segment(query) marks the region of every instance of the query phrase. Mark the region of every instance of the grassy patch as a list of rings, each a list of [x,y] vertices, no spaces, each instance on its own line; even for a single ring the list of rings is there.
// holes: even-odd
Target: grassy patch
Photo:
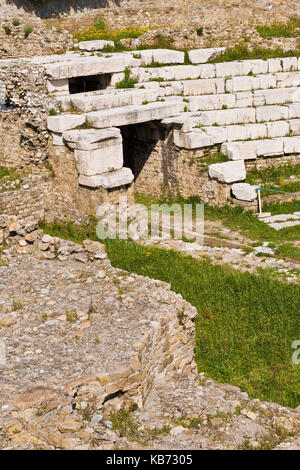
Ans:
[[[267,39],[271,39],[275,37],[282,37],[289,38],[296,37],[300,34],[297,32],[297,28],[300,28],[300,18],[291,18],[288,23],[276,22],[273,23],[269,26],[257,26],[256,29],[262,38]]]
[[[260,185],[265,186],[271,189],[276,189],[289,192],[300,192],[300,181],[286,181],[290,176],[294,176],[300,178],[300,164],[295,165],[282,165],[277,167],[273,167],[267,168],[260,170],[254,169],[247,172],[246,182],[253,185]],[[265,191],[261,194],[265,196],[273,193],[272,192]]]
[[[204,204],[204,214],[205,220],[219,220],[228,228],[234,231],[238,231],[243,235],[253,240],[262,241],[272,241],[277,243],[295,240],[299,240],[300,232],[299,226],[290,227],[277,231],[258,219],[256,215],[250,211],[245,210],[239,206],[229,206],[220,207]],[[135,194],[136,203],[144,204],[149,207],[152,204],[166,203],[171,204],[175,202],[182,204],[201,204],[201,199],[197,196],[192,196],[186,199],[179,197],[175,200],[168,198],[153,198],[150,196],[139,194]],[[293,201],[293,202],[281,204],[280,203],[264,204],[262,210],[270,212],[274,215],[281,213],[288,213],[300,211],[300,201]]]
[[[3,192],[7,191],[20,189],[22,182],[21,177],[19,173],[15,168],[11,168],[3,167],[0,166],[0,193]]]
[[[199,314],[196,337],[196,359],[199,369],[219,381],[239,386],[252,397],[258,397],[263,400],[274,401],[286,406],[297,407],[300,402],[300,382],[299,367],[291,364],[292,342],[300,337],[299,311],[300,297],[300,288],[296,286],[286,285],[262,275],[257,276],[236,271],[227,266],[214,265],[205,260],[201,261],[175,252],[140,246],[130,242],[112,240],[107,242],[108,254],[112,263],[116,267],[170,283],[173,290],[197,307]]]
[[[134,88],[135,84],[138,83],[138,78],[134,77],[131,77],[131,71],[129,67],[126,67],[124,71],[124,78],[120,81],[116,83],[115,87],[118,89],[130,88]]]
[[[287,51],[283,51],[283,49],[279,47],[275,49],[262,48],[257,46],[251,49],[247,47],[247,45],[243,43],[235,46],[226,50],[225,53],[219,56],[211,62],[217,63],[220,62],[237,61],[235,60],[264,59],[282,57],[300,57],[300,51],[291,50]]]
[[[96,229],[97,221],[96,217],[90,216],[86,223],[79,226],[74,224],[71,220],[64,224],[60,222],[55,221],[51,224],[47,224],[43,221],[39,221],[39,228],[43,229],[45,233],[54,236],[73,241],[73,242],[81,244],[84,240],[89,239],[97,241]]]

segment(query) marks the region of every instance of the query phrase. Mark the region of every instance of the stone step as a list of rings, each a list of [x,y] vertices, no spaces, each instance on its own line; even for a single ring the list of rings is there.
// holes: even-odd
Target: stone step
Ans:
[[[60,100],[62,104],[62,108],[65,112],[72,107],[76,108],[83,113],[101,110],[132,105],[139,105],[147,101],[147,102],[156,101],[159,95],[159,90],[135,89],[127,89],[123,90],[116,90],[100,91],[76,94],[65,97],[61,97]]]
[[[300,118],[300,103],[293,103],[285,106],[275,105],[261,106],[254,108],[246,108],[230,109],[210,111],[206,111],[199,113],[199,117],[194,116],[198,125],[205,126],[210,126],[214,125],[221,126],[234,124],[261,123],[282,120],[286,120],[296,118]]]
[[[231,79],[219,78],[213,78],[191,79],[154,82],[144,82],[144,85],[138,84],[136,86],[137,88],[143,86],[147,83],[158,83],[160,87],[164,89],[165,95],[174,95],[183,93],[185,95],[195,96],[219,93],[253,92],[256,101],[259,101],[259,97],[265,94],[266,104],[274,104],[271,99],[280,95],[284,101],[284,89],[289,93],[296,92],[300,84],[300,72],[294,72],[290,73],[282,73],[266,75],[237,77]],[[257,103],[257,105],[265,103]],[[290,88],[295,89],[290,91]],[[266,94],[262,91],[267,91]],[[277,89],[281,91],[276,92]]]
[[[200,129],[206,133],[206,134],[213,138],[214,144],[243,140],[252,140],[291,136],[295,136],[300,135],[300,119],[294,119],[285,121],[281,120],[279,121],[265,122],[267,123],[222,126],[205,126]]]
[[[147,49],[149,50],[130,51],[126,53],[133,55],[132,57],[140,59],[141,65],[151,65],[152,63],[169,64],[183,64],[184,62],[185,56],[184,52],[174,50],[166,49]]]
[[[265,139],[248,141],[230,142],[222,144],[221,148],[221,152],[228,156],[229,160],[243,160],[254,159],[261,157],[289,154],[300,154],[300,137],[282,137],[284,138]]]
[[[256,88],[267,88],[281,86],[296,86],[299,82],[299,75],[300,67],[298,58],[292,57],[278,59],[237,61],[212,64],[190,65],[174,66],[134,68],[132,70],[133,74],[138,77],[139,81],[143,82],[155,79],[159,79],[167,81],[176,80],[220,78],[227,79],[228,85],[228,91],[249,91]]]
[[[109,172],[94,176],[89,176],[79,175],[79,185],[95,188],[114,189],[112,188],[120,187],[126,185],[131,184],[134,179],[134,176],[130,168],[124,167],[116,171]]]
[[[177,102],[163,103],[165,102],[156,102],[143,105],[130,106],[118,108],[114,108],[106,110],[89,113],[85,115],[90,125],[96,128],[103,128],[128,125],[146,122],[156,120],[161,120],[165,118],[178,115],[179,111],[179,106]]]

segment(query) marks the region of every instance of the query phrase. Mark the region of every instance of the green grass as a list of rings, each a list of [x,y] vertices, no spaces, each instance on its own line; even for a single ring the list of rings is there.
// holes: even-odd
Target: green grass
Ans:
[[[300,180],[300,164],[295,165],[282,165],[277,167],[273,167],[267,168],[260,170],[254,169],[247,172],[246,182],[253,185],[258,185],[265,186],[271,189],[276,189],[289,192],[300,192],[300,181],[286,181],[291,175],[298,177]],[[264,191],[263,196],[275,193]]]
[[[106,244],[109,257],[113,266],[170,283],[174,291],[181,294],[184,298],[197,308],[199,315],[196,325],[196,346],[195,355],[199,370],[204,372],[216,380],[237,385],[247,392],[252,398],[257,397],[263,400],[275,401],[286,406],[297,407],[300,403],[300,380],[299,367],[292,365],[291,360],[292,351],[291,346],[292,342],[300,338],[299,308],[300,302],[300,290],[298,286],[286,284],[270,278],[265,274],[254,275],[237,271],[226,265],[215,265],[207,260],[200,261],[173,251],[141,246],[134,243],[117,240],[107,240]],[[96,240],[96,219],[91,217],[87,223],[78,227],[71,222],[64,224],[56,222],[50,225],[41,222],[40,227],[47,233],[80,243],[87,238]],[[294,246],[284,243],[277,248],[278,252],[295,258]],[[139,202],[145,203],[146,199],[141,196]]]
[[[267,39],[271,39],[275,37],[280,37],[291,38],[296,37],[300,34],[295,30],[300,27],[300,18],[295,17],[295,18],[290,19],[289,23],[275,22],[268,26],[257,26],[256,29],[262,38]]]
[[[205,260],[201,261],[175,252],[140,246],[130,242],[111,240],[106,243],[108,254],[113,266],[170,283],[174,291],[181,294],[184,298],[197,308],[199,315],[196,325],[196,346],[195,355],[199,371],[203,371],[216,380],[238,386],[253,398],[257,397],[263,400],[274,401],[286,406],[297,407],[300,402],[300,380],[299,367],[291,364],[292,342],[300,337],[299,309],[300,301],[300,288],[275,281],[263,275],[253,275],[236,271],[227,266],[214,265]]]
[[[280,57],[300,57],[300,51],[296,50],[283,51],[283,49],[279,47],[275,49],[263,48],[257,46],[251,49],[247,47],[245,43],[236,45],[232,48],[227,49],[225,53],[221,55],[212,61],[213,63],[232,61],[239,60],[260,59],[264,59]]]
[[[130,88],[134,88],[135,84],[138,83],[138,78],[135,77],[131,77],[131,71],[129,67],[126,67],[124,71],[124,78],[120,81],[116,83],[115,87],[119,89]]]
[[[250,211],[245,210],[239,206],[228,206],[220,207],[204,204],[204,214],[205,220],[217,221],[219,220],[228,228],[234,231],[238,231],[243,235],[253,240],[262,241],[272,241],[277,243],[295,240],[299,240],[300,236],[300,226],[290,227],[277,231],[258,219],[256,215]],[[171,204],[175,202],[182,204],[186,203],[191,204],[200,204],[201,200],[197,195],[183,200],[179,195],[177,199],[165,198],[152,198],[151,196],[140,194],[136,194],[135,199],[137,203],[143,204],[149,207],[152,204],[167,203]],[[263,211],[270,212],[274,215],[281,213],[288,213],[300,211],[300,201],[295,201],[290,203],[278,204],[280,203],[263,204]]]

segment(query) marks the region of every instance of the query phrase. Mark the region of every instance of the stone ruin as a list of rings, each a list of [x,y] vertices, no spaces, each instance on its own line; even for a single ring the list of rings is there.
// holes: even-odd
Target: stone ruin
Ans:
[[[47,120],[47,127],[52,136],[52,149],[48,154],[61,164],[71,153],[77,169],[72,178],[77,180],[78,190],[114,192],[134,187],[137,191],[159,196],[162,188],[186,197],[197,194],[206,202],[223,204],[229,201],[254,208],[257,207],[255,187],[244,184],[248,167],[254,164],[265,165],[299,161],[300,147],[300,59],[293,57],[213,63],[208,62],[224,52],[224,48],[199,49],[188,52],[189,65],[183,52],[163,49],[144,50],[119,53],[102,53],[97,50],[104,48],[103,40],[79,44],[80,52],[69,52],[63,55],[37,57],[18,61],[39,68],[47,78],[48,98],[57,104]],[[229,161],[209,165],[206,178],[196,168],[202,157],[220,150]],[[1,87],[1,107],[5,106],[5,83]],[[1,67],[14,64],[13,59],[0,62]],[[126,83],[124,71],[130,76],[131,84]],[[188,166],[182,163],[189,159]]]

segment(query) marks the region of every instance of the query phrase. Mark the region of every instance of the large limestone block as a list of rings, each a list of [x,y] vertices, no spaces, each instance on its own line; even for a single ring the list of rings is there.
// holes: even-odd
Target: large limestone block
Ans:
[[[254,77],[255,76],[235,76],[230,79],[226,79],[226,90],[235,92],[240,91],[249,91],[261,89],[265,89],[276,86],[276,76],[267,74],[269,75],[262,75]]]
[[[291,102],[300,101],[300,93],[298,88],[293,87],[291,88],[285,88],[265,90],[258,90],[254,91],[254,106],[272,105],[276,105],[285,104]]]
[[[246,107],[252,107],[253,105],[253,94],[250,92],[237,92],[235,95],[236,102],[235,103],[235,107],[245,108]]]
[[[271,73],[281,72],[282,70],[282,64],[280,58],[273,58],[271,59],[267,59],[268,67],[268,72]]]
[[[284,153],[287,154],[292,154],[294,153],[299,154],[300,152],[300,137],[286,137],[288,138],[283,138]]]
[[[285,72],[281,73],[277,73],[276,75],[277,85],[278,88],[287,87],[295,87],[299,86],[300,82],[300,72]]]
[[[68,130],[73,129],[78,126],[80,126],[84,124],[86,119],[85,115],[69,114],[62,114],[64,115],[53,116],[49,116],[47,119],[47,125],[49,130],[53,132],[60,133],[62,133]]]
[[[102,187],[106,189],[110,189],[126,185],[131,184],[134,179],[134,176],[130,168],[123,167],[122,169],[112,172],[106,173],[101,175],[93,176],[85,176],[81,175],[79,178],[79,183],[80,185],[94,188],[98,188]]]
[[[245,180],[246,176],[246,171],[244,161],[240,160],[241,161],[232,161],[209,165],[209,175],[212,179],[216,179],[218,181],[222,183],[231,183],[239,181]]]
[[[64,62],[45,64],[44,66],[50,79],[63,79],[75,77],[115,73],[124,71],[125,67],[139,65],[139,61],[128,54],[122,53],[124,54],[114,54],[108,57],[72,57]]]
[[[184,64],[184,52],[166,49],[148,49],[150,50],[132,51],[128,52],[136,57],[140,59],[142,65],[151,65],[152,63],[171,64]]]
[[[221,147],[221,152],[228,156],[229,159],[234,161],[256,159],[257,155],[256,147],[256,143],[253,141],[248,141],[246,142],[232,142],[224,143]]]
[[[287,57],[281,59],[282,66],[282,70],[285,72],[298,71],[298,58],[296,57]]]
[[[224,47],[221,47],[217,48],[213,48],[197,49],[189,51],[188,54],[189,58],[193,65],[194,64],[200,64],[208,62],[214,59],[225,52],[226,49]]]
[[[47,82],[48,92],[51,94],[62,95],[69,94],[69,83],[68,79],[62,79],[60,80],[48,80]]]
[[[235,95],[231,94],[216,94],[212,95],[190,96],[185,97],[189,100],[189,111],[205,110],[222,109],[222,106],[225,106],[229,108],[233,108],[236,103],[236,99]]]
[[[262,60],[258,59],[259,60],[249,60],[232,62],[216,63],[216,77],[227,77],[240,76],[247,75],[252,72],[254,74],[264,74],[268,72],[268,65],[267,61]]]
[[[79,42],[79,49],[82,50],[86,50],[91,52],[94,51],[99,51],[105,48],[106,47],[114,47],[114,45],[115,45],[113,41],[101,40],[94,40],[90,41],[83,41]]]
[[[110,128],[101,130],[95,129],[87,129],[73,130],[63,133],[63,139],[67,142],[68,146],[74,149],[85,150],[93,150],[97,149],[102,142],[115,139],[118,140],[122,139],[120,129],[114,128]]]
[[[255,122],[255,109],[249,108],[239,108],[237,109],[220,110],[212,111],[205,111],[201,113],[199,119],[198,117],[199,124],[204,125],[211,125],[215,124],[220,125],[225,125],[245,123]]]
[[[256,147],[257,157],[268,156],[272,156],[279,155],[283,154],[283,143],[282,139],[264,139],[266,140],[261,140],[253,141],[256,143]]]
[[[172,102],[168,103],[162,102],[156,102],[154,103],[150,103],[146,105],[134,106],[130,106],[122,108],[115,108],[86,114],[88,122],[96,128],[102,128],[127,125],[139,123],[156,120],[161,120],[170,117],[175,116],[179,114],[179,106],[177,102]]]
[[[75,157],[78,173],[85,176],[92,176],[121,169],[123,166],[123,153],[122,138],[118,139],[115,139],[103,141],[98,143],[98,148],[94,150],[79,150],[75,149]]]
[[[300,135],[300,119],[293,119],[289,121],[288,120],[290,129],[290,134],[294,136],[295,135]]]
[[[219,79],[211,79],[189,80],[183,82],[183,91],[185,96],[192,96],[205,95],[217,93],[225,93],[225,81],[224,77]]]
[[[180,148],[193,149],[206,147],[214,144],[213,139],[204,132],[199,129],[196,129],[191,132],[182,132],[178,130],[173,131],[174,140],[174,144]]]
[[[257,195],[256,186],[251,185],[247,183],[234,183],[232,186],[232,192],[236,199],[244,201],[253,201],[257,199]]]
[[[290,133],[290,126],[288,121],[273,121],[275,122],[270,122],[266,123],[267,133],[267,137],[270,138],[283,137]]]
[[[208,127],[203,127],[202,129],[206,134],[212,138],[214,144],[219,144],[227,141],[228,139],[228,128],[219,126],[218,127],[210,126]]]
[[[140,104],[146,101],[154,101],[158,98],[159,92],[152,90],[134,89],[132,90],[121,90],[109,92],[79,94],[72,96],[71,94],[71,104],[82,112],[89,112],[118,107]]]
[[[275,106],[267,106],[257,107],[256,110],[256,118],[257,122],[264,122],[271,121],[284,120],[289,118],[289,108],[286,106],[279,106],[273,105]]]
[[[293,103],[288,106],[288,117],[289,119],[296,118],[300,118],[300,103]]]

